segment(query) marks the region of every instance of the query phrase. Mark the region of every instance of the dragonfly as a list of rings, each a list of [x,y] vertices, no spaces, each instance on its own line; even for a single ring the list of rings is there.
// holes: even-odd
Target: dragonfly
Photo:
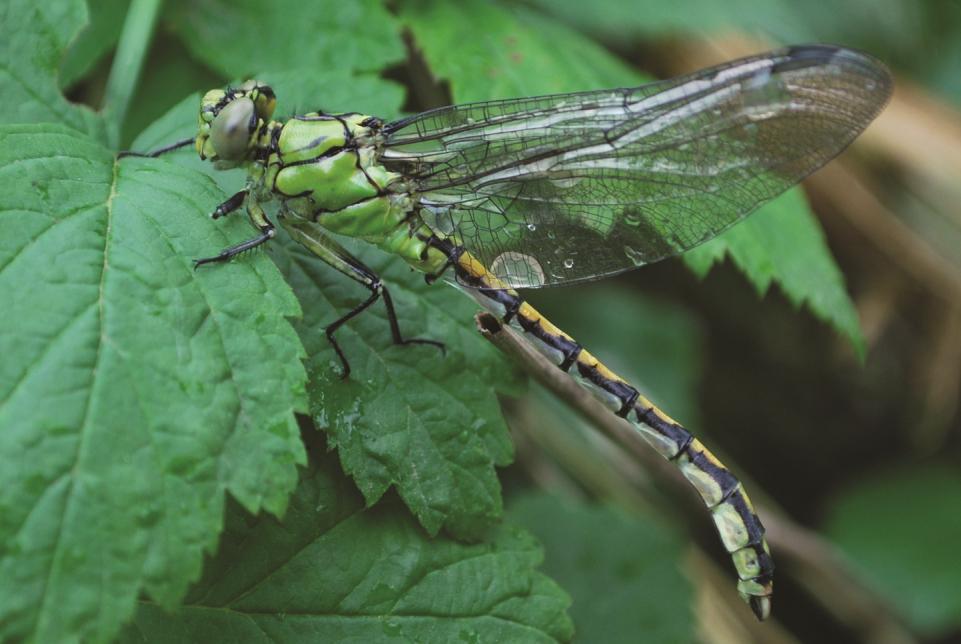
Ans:
[[[335,336],[341,326],[382,299],[395,344],[443,344],[402,335],[388,288],[377,275],[331,236],[358,238],[394,255],[425,275],[429,284],[442,277],[462,287],[590,391],[616,415],[628,421],[658,453],[675,464],[703,500],[736,572],[738,592],[761,621],[770,615],[774,566],[763,526],[741,482],[702,442],[530,305],[516,289],[558,286],[602,278],[682,253],[714,237],[807,176],[844,150],[883,109],[892,92],[892,78],[882,63],[867,54],[836,46],[802,45],[751,56],[683,76],[636,87],[481,102],[443,107],[390,122],[367,114],[314,112],[273,121],[277,95],[258,80],[205,93],[200,104],[198,135],[138,156],[156,156],[191,145],[219,169],[243,168],[248,175],[245,187],[212,210],[214,220],[244,209],[257,235],[194,263],[198,266],[226,261],[272,240],[277,229],[263,205],[277,203],[275,219],[301,245],[339,272],[367,288],[370,296],[324,329],[347,378],[351,367]]]

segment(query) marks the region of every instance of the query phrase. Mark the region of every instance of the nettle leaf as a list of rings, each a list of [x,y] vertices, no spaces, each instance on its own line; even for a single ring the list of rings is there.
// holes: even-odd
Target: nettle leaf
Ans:
[[[689,33],[697,34],[706,32],[721,34],[737,31],[757,35],[759,41],[774,39],[789,42],[818,41],[808,24],[812,11],[789,0],[731,0],[720,4],[712,0],[676,0],[669,2],[654,0],[638,0],[628,3],[618,0],[597,0],[589,5],[575,0],[535,0],[535,4],[544,11],[556,15],[578,30],[586,31],[604,39],[630,46],[642,38],[672,37]]]
[[[683,258],[687,266],[703,279],[711,268],[728,256],[750,281],[760,295],[765,294],[773,282],[777,283],[788,299],[798,307],[806,305],[810,311],[846,336],[860,358],[864,357],[865,343],[859,324],[858,313],[844,286],[844,277],[827,248],[823,231],[808,208],[802,191],[794,189],[763,206],[747,221],[750,225],[736,225],[718,237],[686,253]]]
[[[824,530],[857,566],[862,575],[920,632],[933,640],[957,630],[961,625],[961,596],[957,591],[958,580],[961,576],[961,560],[956,546],[961,540],[961,478],[955,466],[935,466],[883,472],[860,482],[840,495],[829,510]]]
[[[546,16],[525,9],[508,10],[497,4],[471,0],[459,3],[404,3],[400,17],[413,34],[415,43],[436,76],[449,81],[454,100],[460,102],[635,85],[647,80],[586,37]],[[764,292],[772,280],[778,282],[791,302],[808,304],[812,312],[848,337],[860,355],[864,346],[855,310],[844,287],[843,278],[828,249],[815,218],[796,189],[719,236],[713,243],[695,250],[687,265],[702,276],[726,251],[760,292]]]
[[[287,318],[299,313],[297,302],[273,265],[264,257],[196,273],[190,261],[245,233],[242,221],[216,227],[206,214],[223,196],[207,178],[161,160],[125,159],[116,163],[113,153],[80,132],[55,125],[13,125],[0,128],[0,179],[6,187],[0,195],[0,294],[8,324],[0,338],[0,553],[0,639],[49,641],[109,639],[129,616],[140,591],[167,607],[175,604],[199,573],[203,553],[214,550],[222,521],[225,490],[251,511],[283,512],[305,456],[293,412],[306,409],[302,348]]]
[[[100,115],[85,107],[71,104],[61,95],[56,74],[63,52],[71,41],[87,22],[87,8],[82,0],[62,0],[58,2],[38,3],[27,0],[9,0],[0,4],[0,102],[4,107],[0,114],[0,123],[34,123],[45,122],[62,124],[87,133],[101,141],[107,141],[106,125]]]
[[[475,0],[456,3],[426,3],[411,1],[401,3],[400,18],[413,35],[415,48],[423,55],[435,77],[449,82],[454,101],[463,102],[537,95],[638,84],[647,79],[617,59],[599,45],[552,19],[522,8],[509,10],[498,4]]]
[[[544,494],[527,494],[510,502],[508,514],[511,520],[531,531],[543,545],[546,552],[544,570],[573,595],[571,612],[577,627],[578,640],[586,642],[637,642],[641,633],[645,642],[689,642],[697,640],[692,613],[693,595],[690,584],[681,572],[682,558],[681,540],[654,521],[629,517],[611,508],[585,506]]]
[[[158,33],[152,41],[150,52],[144,63],[144,73],[131,97],[121,131],[120,144],[123,149],[130,149],[131,142],[181,100],[183,96],[223,86],[225,81],[221,75],[199,64],[179,40],[165,33]],[[189,119],[187,136],[196,136],[196,113],[200,100],[199,95],[193,105],[193,119]],[[94,81],[85,81],[86,86]]]
[[[446,344],[446,355],[431,345],[393,345],[383,303],[373,306],[337,332],[337,339],[353,367],[349,380],[342,379],[340,364],[322,329],[366,299],[369,292],[288,240],[286,260],[277,258],[301,302],[305,314],[299,329],[309,357],[311,412],[318,425],[329,433],[331,447],[336,447],[345,471],[355,480],[369,505],[377,502],[392,484],[421,524],[433,535],[442,527],[460,537],[475,538],[501,515],[502,504],[495,466],[505,466],[512,461],[512,447],[495,392],[517,390],[516,380],[502,355],[479,336],[472,320],[478,304],[444,284],[428,288],[421,274],[412,272],[404,263],[373,248],[357,249],[359,258],[384,279],[392,295],[404,336],[434,339]]]
[[[88,23],[71,42],[63,58],[59,75],[60,86],[64,88],[69,87],[85,75],[117,45],[130,0],[99,0],[88,5],[89,17]]]
[[[368,509],[331,455],[317,456],[302,477],[283,522],[268,517],[251,518],[236,507],[229,514],[221,552],[207,564],[205,576],[175,615],[164,613],[157,605],[143,601],[133,624],[124,632],[123,642],[201,641],[208,642],[312,641],[523,642],[568,641],[574,629],[565,611],[571,601],[556,584],[535,569],[543,560],[540,548],[530,536],[516,528],[500,527],[483,544],[467,545],[445,538],[429,538],[394,497]]]
[[[329,69],[342,69],[346,71],[376,71],[405,59],[405,50],[393,18],[378,0],[356,0],[349,2],[334,0],[303,1],[299,0],[279,0],[266,5],[258,0],[181,0],[173,4],[166,18],[172,29],[181,36],[186,46],[199,58],[228,77],[247,78],[258,70],[301,68],[323,72]]]

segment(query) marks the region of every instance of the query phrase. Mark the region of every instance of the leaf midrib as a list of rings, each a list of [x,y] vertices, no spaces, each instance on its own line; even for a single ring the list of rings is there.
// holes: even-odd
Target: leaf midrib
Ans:
[[[80,435],[75,454],[64,506],[64,510],[59,520],[54,552],[44,585],[42,597],[37,615],[38,621],[36,631],[41,632],[45,631],[44,616],[48,614],[48,602],[51,598],[49,591],[52,579],[62,559],[64,536],[64,526],[70,516],[75,497],[76,483],[75,471],[82,460],[88,444],[90,415],[98,383],[103,380],[96,378],[103,353],[102,349],[105,342],[105,319],[104,294],[109,264],[109,252],[113,223],[113,210],[119,174],[119,161],[114,159],[112,166],[111,189],[105,204],[106,222],[104,237],[103,259],[98,292],[98,322],[99,330],[96,356],[91,373],[91,386],[85,402],[85,408],[80,428]]]

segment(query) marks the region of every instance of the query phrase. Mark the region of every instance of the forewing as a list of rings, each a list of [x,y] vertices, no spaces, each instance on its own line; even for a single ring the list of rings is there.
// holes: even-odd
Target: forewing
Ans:
[[[420,203],[422,216],[434,230],[454,237],[504,281],[516,287],[537,287],[594,279],[674,255],[709,240],[837,155],[875,118],[891,95],[891,78],[883,66],[868,55],[834,47],[806,46],[750,57],[682,77],[640,87],[471,104],[438,109],[389,124],[381,162],[404,175]]]

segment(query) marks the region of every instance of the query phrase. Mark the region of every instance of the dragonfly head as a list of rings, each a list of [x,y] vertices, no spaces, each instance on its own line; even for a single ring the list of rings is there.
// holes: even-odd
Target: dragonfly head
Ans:
[[[207,92],[202,100],[199,115],[199,127],[195,145],[201,160],[214,160],[219,167],[233,167],[242,163],[256,146],[259,132],[272,116],[277,101],[274,92],[268,85],[252,80],[244,83],[237,88],[217,89]]]

